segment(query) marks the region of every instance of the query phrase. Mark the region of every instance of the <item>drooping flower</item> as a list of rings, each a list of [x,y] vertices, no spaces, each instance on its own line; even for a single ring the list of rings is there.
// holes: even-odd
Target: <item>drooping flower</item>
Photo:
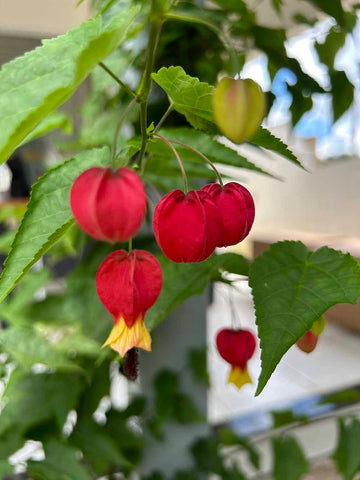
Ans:
[[[151,337],[144,323],[144,318],[147,311],[156,301],[160,293],[162,285],[162,273],[160,265],[156,258],[148,252],[141,250],[133,250],[130,254],[124,250],[113,251],[101,264],[96,275],[96,288],[101,301],[114,318],[115,325],[104,345],[109,345],[123,357],[128,350],[134,347],[142,348],[151,351]]]
[[[174,190],[163,197],[157,206],[154,213],[153,226],[156,239],[165,256],[171,260],[178,263],[183,262],[201,262],[210,256],[216,247],[221,233],[221,219],[219,211],[213,200],[204,192],[191,191],[185,194],[180,190]]]
[[[83,172],[75,181],[72,187],[70,197],[70,203],[73,214],[77,222],[85,232],[96,239],[112,243],[124,241],[135,235],[140,227],[146,212],[146,196],[143,184],[139,176],[129,168],[121,168],[114,172],[109,168],[94,167]]]
[[[252,332],[248,330],[238,329],[222,329],[217,335],[216,342],[219,353],[223,359],[231,365],[231,371],[228,379],[228,383],[232,383],[240,389],[244,384],[252,382],[248,372],[247,365],[248,360],[253,356],[256,346],[256,339]]]
[[[265,114],[266,100],[265,96],[258,84],[250,79],[243,79],[223,78],[216,87],[213,99],[213,110],[215,121],[222,133],[231,140],[236,143],[240,143],[251,138],[256,132],[260,126]]]
[[[236,182],[230,182],[223,186],[216,184],[210,184],[203,187],[201,191],[207,192],[214,201],[218,207],[221,215],[221,234],[220,239],[217,245],[219,247],[234,245],[243,240],[249,233],[253,224],[255,215],[255,205],[252,197],[249,191],[243,186]]]
[[[326,324],[325,317],[321,316],[318,320],[315,321],[311,329],[304,334],[296,343],[297,347],[305,353],[310,353],[314,351],[318,343],[319,337],[321,333],[322,333],[324,329]]]

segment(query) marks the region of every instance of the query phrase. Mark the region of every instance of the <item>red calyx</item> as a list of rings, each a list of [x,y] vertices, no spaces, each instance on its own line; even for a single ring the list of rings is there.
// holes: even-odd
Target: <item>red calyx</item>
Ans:
[[[207,192],[214,201],[218,207],[221,215],[221,235],[217,246],[220,247],[234,245],[243,240],[249,233],[254,221],[255,213],[255,207],[253,199],[249,191],[241,185],[235,182],[231,182],[222,187],[218,184],[210,184],[203,187],[201,191]]]
[[[230,329],[222,329],[217,335],[216,342],[219,353],[224,360],[234,367],[238,367],[242,370],[244,370],[249,359],[253,356],[256,346],[256,341],[255,337],[251,331],[240,329],[236,330]]]
[[[76,221],[85,232],[96,239],[113,243],[124,241],[136,234],[144,218],[146,210],[146,195],[142,181],[135,172],[127,168],[121,168],[114,172],[109,168],[94,167],[83,172],[75,181],[72,187],[70,197],[71,208]]]
[[[107,309],[114,317],[116,323],[121,317],[125,322],[128,328],[131,328],[139,318],[143,319],[147,310],[154,304],[160,293],[162,285],[162,273],[160,265],[156,258],[148,252],[141,250],[133,250],[130,254],[124,250],[119,250],[111,253],[101,264],[98,270],[96,278],[96,286],[99,297],[101,301]]]
[[[316,348],[318,341],[319,337],[315,335],[314,334],[311,330],[308,330],[296,343],[297,347],[304,352],[309,354],[310,353]]]
[[[185,194],[180,190],[174,190],[162,198],[155,210],[153,222],[153,226],[156,239],[165,256],[171,260],[178,263],[183,262],[201,262],[207,258],[212,254],[218,243],[221,232],[221,220],[219,211],[213,200],[204,192],[191,191]]]

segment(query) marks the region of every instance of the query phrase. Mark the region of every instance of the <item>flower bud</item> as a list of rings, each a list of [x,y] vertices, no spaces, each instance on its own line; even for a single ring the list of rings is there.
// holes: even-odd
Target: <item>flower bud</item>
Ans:
[[[251,331],[240,329],[236,330],[232,329],[222,329],[217,335],[216,342],[219,353],[222,358],[232,366],[231,371],[228,379],[228,383],[233,383],[240,389],[244,384],[252,382],[247,369],[247,362],[254,354],[256,346],[256,341],[255,337]]]
[[[221,217],[221,235],[217,246],[222,247],[236,244],[243,240],[249,233],[254,221],[255,213],[255,207],[253,199],[249,191],[241,185],[235,182],[231,182],[222,187],[218,184],[209,184],[201,189],[208,193],[219,209]]]
[[[135,172],[127,168],[121,168],[114,172],[109,168],[94,167],[83,172],[75,181],[72,187],[70,197],[71,208],[76,221],[85,232],[96,239],[113,243],[124,241],[136,234],[144,218],[146,210],[146,195],[142,181]]]
[[[151,350],[151,337],[143,322],[146,312],[156,301],[160,293],[162,285],[162,273],[160,265],[156,258],[148,252],[141,250],[133,250],[130,254],[124,250],[113,251],[101,264],[96,275],[96,288],[101,301],[114,318],[115,325],[104,346],[109,345],[122,356],[133,347],[138,347],[147,350]]]
[[[213,99],[213,111],[215,122],[223,134],[232,141],[236,143],[240,143],[251,138],[256,132],[260,126],[265,114],[266,102],[265,96],[258,84],[250,79],[241,79],[223,78],[216,87]]]
[[[311,330],[307,331],[296,343],[299,349],[306,353],[311,353],[316,348],[320,334],[322,333],[325,328],[326,322],[325,318],[326,317],[322,316],[313,323]]]
[[[154,213],[153,226],[156,239],[165,256],[171,260],[178,263],[183,262],[201,262],[210,256],[213,252],[219,240],[221,232],[221,220],[219,210],[211,198],[204,192],[191,191],[185,194],[180,190],[174,190],[163,197],[157,206]]]

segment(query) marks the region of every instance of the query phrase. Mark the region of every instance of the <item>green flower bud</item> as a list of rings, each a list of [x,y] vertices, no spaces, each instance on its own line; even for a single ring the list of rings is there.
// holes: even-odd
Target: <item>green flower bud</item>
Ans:
[[[235,143],[240,143],[251,138],[256,132],[260,126],[265,114],[266,102],[265,96],[258,84],[250,79],[241,79],[223,78],[216,88],[213,98],[213,110],[215,122],[223,134]]]
[[[312,326],[311,330],[312,332],[315,336],[319,336],[323,331],[325,329],[326,321],[324,316],[322,316],[317,320],[316,320]]]

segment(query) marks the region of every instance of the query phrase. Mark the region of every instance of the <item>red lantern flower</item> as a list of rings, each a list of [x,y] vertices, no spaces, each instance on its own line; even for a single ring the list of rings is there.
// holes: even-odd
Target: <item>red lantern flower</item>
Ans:
[[[249,191],[243,186],[235,182],[231,182],[222,187],[218,184],[208,184],[201,190],[207,192],[214,201],[218,207],[221,215],[221,220],[222,226],[220,239],[217,245],[219,247],[234,245],[243,240],[249,233],[254,221],[255,213],[255,207],[253,199]]]
[[[306,353],[311,353],[316,347],[318,342],[318,338],[325,328],[326,324],[325,316],[321,316],[318,320],[316,320],[312,326],[311,330],[307,331],[296,343],[297,347],[301,350]]]
[[[221,221],[220,214],[217,207],[211,198],[203,192],[191,191],[185,194],[180,190],[174,190],[162,198],[155,210],[153,222],[153,226],[156,239],[165,256],[171,260],[178,263],[183,262],[201,262],[210,256],[213,252],[217,245],[221,231]]]
[[[144,319],[146,312],[156,301],[160,293],[162,285],[162,273],[160,265],[156,258],[148,252],[141,250],[134,250],[130,253],[123,250],[113,251],[101,264],[96,275],[96,288],[101,301],[114,318],[115,325],[104,345],[109,345],[122,356],[133,347],[139,347],[151,351],[151,337],[144,324]]]
[[[256,341],[255,337],[251,331],[240,329],[236,330],[230,329],[222,329],[217,335],[216,342],[219,353],[223,359],[231,365],[231,371],[229,376],[228,383],[232,383],[240,389],[244,384],[252,382],[247,369],[247,361],[253,356],[256,346]]]
[[[94,167],[83,172],[75,181],[72,187],[70,197],[71,208],[76,221],[87,234],[99,240],[111,242],[119,242],[129,239],[138,231],[144,218],[146,210],[146,195],[142,181],[135,172],[127,168],[121,168],[114,172],[109,168]]]

